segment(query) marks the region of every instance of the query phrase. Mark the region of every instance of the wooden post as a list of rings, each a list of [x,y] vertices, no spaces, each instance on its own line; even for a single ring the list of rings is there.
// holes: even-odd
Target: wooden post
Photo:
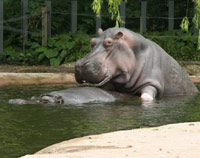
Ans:
[[[22,29],[23,43],[23,52],[25,52],[26,46],[27,40],[28,42],[28,31],[27,33],[28,29],[28,22],[26,13],[28,8],[28,0],[22,0],[22,18],[23,16],[22,21]]]
[[[3,0],[0,0],[0,55],[4,54],[3,53]]]
[[[146,20],[147,6],[147,1],[142,1],[141,4],[141,11],[140,26],[140,33],[143,34],[141,33],[146,32],[147,28],[146,30]]]
[[[101,29],[101,11],[99,16],[96,16],[96,35],[98,35],[98,31],[100,27]]]
[[[71,0],[71,31],[73,36],[74,36],[77,30],[77,0]]]
[[[45,1],[45,4],[47,8],[47,27],[48,37],[51,37],[51,1]]]
[[[125,27],[125,11],[126,5],[124,1],[122,1],[120,7],[120,13],[122,21],[120,24],[120,27]]]
[[[174,0],[168,0],[168,30],[174,30]]]
[[[47,44],[47,7],[42,7],[42,46],[46,46]]]

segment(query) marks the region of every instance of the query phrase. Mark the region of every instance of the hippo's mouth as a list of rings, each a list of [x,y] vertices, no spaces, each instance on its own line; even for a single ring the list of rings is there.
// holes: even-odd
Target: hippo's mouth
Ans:
[[[87,86],[98,87],[102,86],[108,82],[112,79],[112,77],[111,72],[110,74],[108,70],[103,80],[98,83],[90,83],[86,80],[82,80],[84,86]]]

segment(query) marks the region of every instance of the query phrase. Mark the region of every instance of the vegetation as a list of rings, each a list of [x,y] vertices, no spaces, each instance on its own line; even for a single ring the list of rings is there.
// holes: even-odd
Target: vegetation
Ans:
[[[108,11],[111,15],[111,19],[115,19],[116,23],[116,27],[119,27],[119,23],[123,21],[122,20],[120,16],[120,14],[119,7],[121,3],[124,0],[107,0],[108,4]],[[102,7],[103,0],[93,0],[92,4],[92,8],[93,10],[96,14],[98,16],[100,15],[101,5]],[[124,1],[127,2],[127,0]]]
[[[108,0],[103,2],[103,0],[93,0],[93,2],[85,0],[78,1],[78,31],[75,36],[71,36],[70,29],[70,22],[71,14],[70,16],[71,5],[70,1],[56,0],[51,0],[52,4],[52,20],[51,18],[52,26],[52,37],[49,38],[47,46],[41,46],[41,9],[45,4],[45,0],[38,0],[37,2],[33,0],[28,0],[29,4],[27,14],[29,15],[28,24],[28,40],[26,44],[26,51],[24,52],[22,48],[23,38],[20,32],[21,26],[21,19],[17,18],[21,16],[21,6],[19,1],[11,0],[4,0],[4,17],[5,21],[4,26],[5,26],[4,35],[4,54],[0,56],[0,63],[5,64],[32,65],[36,65],[40,64],[45,65],[51,65],[56,66],[68,62],[74,61],[88,53],[90,49],[89,43],[91,38],[95,35],[95,24],[96,13],[98,14],[101,8],[102,28],[105,29],[115,26],[120,22],[119,9],[119,5],[122,0]],[[156,42],[177,60],[200,60],[199,51],[195,49],[198,44],[197,40],[198,36],[193,34],[193,28],[191,16],[193,16],[193,2],[189,0],[187,3],[180,1],[175,1],[175,17],[183,17],[186,10],[186,17],[182,23],[182,27],[186,32],[181,32],[180,27],[181,19],[175,19],[175,31],[168,31],[168,19],[158,18],[168,16],[167,0],[148,0],[148,4],[147,17],[158,17],[156,18],[147,18],[147,28],[148,32],[143,35]],[[126,28],[130,29],[136,32],[139,32],[140,24],[140,18],[141,0],[136,0],[132,1],[128,0],[126,4]],[[6,21],[9,19],[15,19],[12,21]],[[6,28],[14,28],[14,30],[8,29]],[[199,18],[195,17],[197,21]]]
[[[2,63],[29,65],[38,65],[36,64],[48,65],[57,66],[61,64],[69,62],[74,61],[84,56],[89,52],[90,48],[89,41],[90,43],[91,36],[87,35],[87,34],[80,31],[79,31],[75,37],[72,37],[70,33],[66,34],[63,34],[52,37],[48,39],[48,43],[47,46],[41,46],[41,44],[37,42],[39,40],[33,40],[37,38],[36,37],[30,42],[28,42],[27,47],[27,52],[24,53],[20,48],[12,47],[12,43],[8,44],[11,46],[5,48],[4,53],[1,57],[0,55],[1,64]]]
[[[193,1],[196,5],[195,10],[196,8],[196,12],[195,15],[192,20],[195,25],[195,26],[198,31],[198,40],[197,49],[200,50],[200,0],[193,0]],[[186,14],[186,15],[183,19],[181,23],[181,29],[184,31],[188,32],[189,25],[190,23],[187,17],[188,9],[187,7]],[[189,3],[189,0],[188,1]]]
[[[190,60],[199,61],[200,59],[200,52],[196,49],[198,41],[197,40],[198,37],[193,35],[192,34],[191,32],[185,33],[181,32],[181,30],[176,30],[172,31],[160,32],[155,32],[148,34],[144,35],[148,38],[152,40],[158,44],[167,52],[177,60],[182,61],[192,61]]]

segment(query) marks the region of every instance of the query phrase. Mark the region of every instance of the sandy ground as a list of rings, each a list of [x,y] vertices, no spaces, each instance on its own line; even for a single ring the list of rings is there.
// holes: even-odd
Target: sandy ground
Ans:
[[[38,152],[34,155],[27,155],[21,158],[200,158],[200,122],[193,122],[189,123],[184,123],[167,125],[158,127],[129,130],[120,131],[108,133],[97,135],[93,135],[62,142],[51,146],[44,149]]]

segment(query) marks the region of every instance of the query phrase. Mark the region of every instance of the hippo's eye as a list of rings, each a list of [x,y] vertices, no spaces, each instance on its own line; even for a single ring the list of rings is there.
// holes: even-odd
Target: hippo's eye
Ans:
[[[104,46],[107,48],[113,45],[113,39],[109,38],[108,38],[104,40]]]
[[[96,45],[95,40],[93,37],[90,42],[90,45],[92,49],[95,45]]]

